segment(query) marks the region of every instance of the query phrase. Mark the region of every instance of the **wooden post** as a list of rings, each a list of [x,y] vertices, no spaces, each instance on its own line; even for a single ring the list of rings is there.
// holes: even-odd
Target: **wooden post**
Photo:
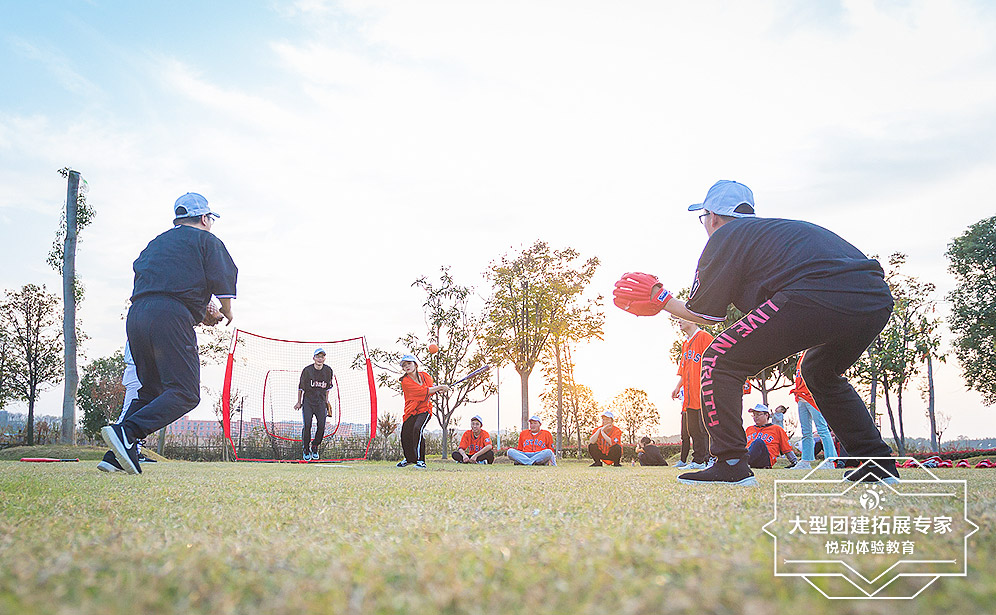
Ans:
[[[79,172],[70,170],[68,174],[68,185],[66,205],[66,234],[64,246],[63,261],[64,327],[65,362],[64,395],[60,443],[73,445],[75,433],[75,404],[78,385],[76,317],[75,272],[75,257],[77,241],[77,214],[80,176]]]

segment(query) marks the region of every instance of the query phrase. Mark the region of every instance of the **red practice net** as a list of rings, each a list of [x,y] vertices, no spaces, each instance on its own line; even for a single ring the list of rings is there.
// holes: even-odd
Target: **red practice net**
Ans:
[[[303,422],[302,411],[294,409],[298,396],[298,385],[303,368],[311,363],[314,350],[320,346],[326,353],[326,363],[333,371],[333,385],[328,396],[329,404],[321,453],[323,461],[365,459],[376,429],[376,391],[371,364],[363,337],[337,341],[292,341],[269,338],[236,329],[228,358],[222,401],[224,433],[237,459],[260,461],[301,460]],[[312,420],[312,434],[317,426]]]

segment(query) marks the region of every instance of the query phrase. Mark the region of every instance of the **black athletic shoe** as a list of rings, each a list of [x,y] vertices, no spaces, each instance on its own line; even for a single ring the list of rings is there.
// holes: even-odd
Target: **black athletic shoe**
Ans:
[[[122,469],[129,474],[139,474],[142,472],[138,456],[138,446],[137,442],[130,442],[127,438],[123,426],[119,424],[113,424],[101,428],[101,434],[102,438],[114,454]]]
[[[103,472],[112,473],[124,473],[125,471],[118,462],[113,452],[111,451],[107,451],[104,456],[101,462],[98,462],[97,469]]]
[[[596,461],[592,463],[591,463],[589,467],[600,467],[603,465],[600,461]]]
[[[744,486],[757,486],[757,481],[745,459],[739,459],[735,465],[731,465],[724,461],[717,461],[713,466],[700,471],[685,473],[678,476],[678,482],[691,485],[714,484],[722,484]]]
[[[148,457],[142,453],[138,453],[138,459],[140,463],[157,463],[157,460]]]
[[[847,471],[843,474],[845,479],[852,482],[881,482],[887,484],[897,484],[900,482],[894,459],[875,459],[863,463],[863,465],[856,469]]]

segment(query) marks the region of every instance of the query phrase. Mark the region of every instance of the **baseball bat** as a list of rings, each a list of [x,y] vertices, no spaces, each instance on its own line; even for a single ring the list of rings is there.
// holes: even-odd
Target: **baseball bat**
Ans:
[[[79,458],[69,459],[50,458],[42,457],[27,457],[19,459],[22,462],[37,462],[41,463],[58,462],[79,462]]]
[[[449,385],[451,387],[455,386],[483,372],[487,371],[491,369],[491,365],[485,365]]]

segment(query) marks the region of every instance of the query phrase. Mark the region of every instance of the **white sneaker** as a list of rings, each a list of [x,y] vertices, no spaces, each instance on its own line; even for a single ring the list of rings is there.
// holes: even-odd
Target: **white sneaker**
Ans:
[[[310,451],[304,451],[302,459],[305,461],[309,461],[312,459],[312,455]]]
[[[689,462],[685,461],[679,461],[674,467],[679,469],[684,468],[686,468],[689,464]]]
[[[320,456],[317,450],[311,453],[311,460],[316,461],[320,459]]]
[[[789,467],[788,469],[795,470],[811,470],[812,468],[810,461],[798,460],[797,463]]]
[[[684,469],[693,470],[702,470],[707,469],[708,465],[704,463],[691,462],[686,465]]]

